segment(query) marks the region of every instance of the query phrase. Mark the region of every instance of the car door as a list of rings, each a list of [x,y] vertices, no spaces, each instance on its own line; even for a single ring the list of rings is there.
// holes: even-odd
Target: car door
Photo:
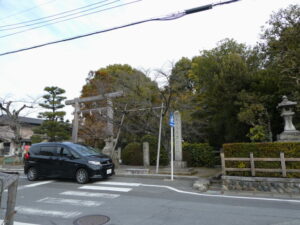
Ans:
[[[53,144],[54,145],[49,145],[41,146],[40,148],[40,152],[39,163],[41,170],[44,175],[54,177],[58,175],[57,172],[57,161],[58,159],[57,146]]]
[[[71,152],[66,146],[59,146],[60,152],[59,157],[59,161],[58,170],[61,176],[64,177],[69,178],[73,177],[76,171],[78,164],[76,161],[76,159]]]

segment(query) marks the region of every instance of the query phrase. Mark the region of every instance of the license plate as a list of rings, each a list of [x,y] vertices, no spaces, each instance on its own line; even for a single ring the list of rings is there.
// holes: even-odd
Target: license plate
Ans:
[[[111,174],[112,173],[112,169],[108,169],[107,172],[107,174]]]

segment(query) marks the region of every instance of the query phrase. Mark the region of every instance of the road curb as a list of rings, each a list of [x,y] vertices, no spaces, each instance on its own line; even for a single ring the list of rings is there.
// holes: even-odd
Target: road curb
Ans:
[[[124,172],[117,172],[116,170],[115,176],[121,177],[125,177],[144,178],[151,178],[155,179],[159,178],[164,179],[170,179],[170,175],[166,174],[132,174]],[[20,168],[0,168],[0,172],[16,172],[21,174],[24,173],[24,169]],[[196,176],[194,176],[175,175],[174,174],[174,179],[187,180],[196,180],[200,178]]]
[[[170,175],[162,174],[134,174],[120,173],[116,173],[115,176],[122,177],[126,177],[143,178],[150,178],[155,179],[159,178],[164,179],[170,179],[171,176]],[[173,175],[174,179],[189,180],[196,180],[200,178],[196,176],[189,176]]]

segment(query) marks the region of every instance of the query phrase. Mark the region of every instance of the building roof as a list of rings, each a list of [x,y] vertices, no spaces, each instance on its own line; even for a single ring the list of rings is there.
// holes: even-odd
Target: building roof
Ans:
[[[42,124],[44,120],[35,118],[25,117],[19,117],[19,121],[22,123],[33,125],[40,125]],[[1,124],[6,124],[7,119],[8,121],[8,116],[6,115],[1,115],[0,118],[0,124],[3,123]]]
[[[31,124],[36,125],[40,125],[42,124],[44,120],[35,118],[25,117],[19,117],[20,122]]]

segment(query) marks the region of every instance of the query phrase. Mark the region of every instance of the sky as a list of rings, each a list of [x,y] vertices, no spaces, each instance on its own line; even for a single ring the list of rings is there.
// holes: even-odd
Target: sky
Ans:
[[[29,102],[39,99],[44,93],[43,89],[47,86],[57,86],[66,90],[66,99],[72,99],[80,96],[80,92],[86,81],[88,73],[113,64],[128,64],[137,69],[150,72],[150,76],[157,69],[169,70],[171,64],[183,57],[191,58],[200,54],[201,50],[208,50],[215,47],[218,42],[226,38],[232,38],[238,42],[253,46],[259,41],[262,28],[269,19],[271,14],[292,4],[299,4],[299,0],[242,0],[231,4],[218,6],[210,10],[188,15],[175,20],[150,22],[70,41],[31,50],[8,55],[0,56],[0,98],[6,101]],[[164,16],[184,10],[208,4],[221,2],[223,1],[199,0],[69,0],[22,0],[18,1],[0,0],[0,53],[16,50],[58,40],[115,27],[151,18]],[[66,17],[68,11],[72,11],[73,17],[97,11],[99,12],[66,21],[56,22],[71,17]],[[36,109],[23,112],[30,117],[37,117],[37,112],[43,109]],[[67,118],[71,119],[72,106],[65,107]],[[42,21],[47,19],[51,20],[45,27]],[[66,16],[60,20],[56,18],[60,16]],[[85,11],[80,14],[78,8]],[[29,23],[36,23],[30,28]],[[87,11],[93,7],[95,11]],[[28,30],[33,27],[40,27],[34,29]],[[15,107],[19,107],[16,102]]]

